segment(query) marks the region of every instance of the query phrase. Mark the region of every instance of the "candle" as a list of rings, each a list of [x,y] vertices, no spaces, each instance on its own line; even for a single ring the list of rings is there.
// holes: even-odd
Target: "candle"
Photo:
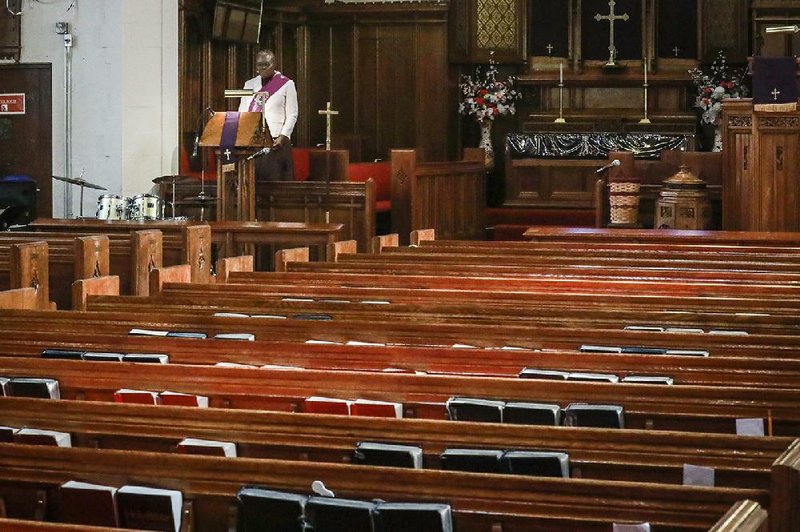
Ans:
[[[559,64],[560,70],[559,75],[560,73],[559,80],[560,84],[563,85],[563,62],[560,62]]]
[[[647,84],[648,80],[648,75],[647,58],[644,58],[643,62],[644,76],[644,84]]]

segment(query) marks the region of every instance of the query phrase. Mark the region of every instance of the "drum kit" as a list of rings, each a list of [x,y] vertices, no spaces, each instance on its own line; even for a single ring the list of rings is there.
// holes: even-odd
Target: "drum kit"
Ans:
[[[171,183],[171,201],[167,202],[158,196],[150,193],[139,194],[132,197],[125,197],[113,194],[103,194],[98,197],[95,218],[102,220],[129,220],[136,221],[159,220],[189,220],[184,216],[176,216],[176,182],[195,179],[191,176],[175,175],[165,175],[153,179],[154,184]],[[206,196],[202,190],[200,195],[183,199],[180,203],[184,205],[191,205],[201,207],[200,219],[203,220],[204,209],[216,203],[217,198],[210,196]],[[108,189],[79,178],[71,178],[58,176],[52,178],[68,183],[81,186],[81,209],[80,216],[83,217],[83,188],[89,188],[104,191]],[[170,206],[171,217],[165,217],[166,205]]]

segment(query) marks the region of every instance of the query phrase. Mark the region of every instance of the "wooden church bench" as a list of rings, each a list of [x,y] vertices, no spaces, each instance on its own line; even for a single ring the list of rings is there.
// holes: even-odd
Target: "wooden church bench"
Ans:
[[[695,243],[737,245],[763,245],[797,247],[800,243],[797,232],[762,232],[740,231],[717,231],[667,230],[588,228],[535,226],[529,228],[525,233],[526,237],[532,240],[563,241],[569,242],[580,241],[605,242],[642,242],[646,243],[661,242],[669,242],[681,244]]]

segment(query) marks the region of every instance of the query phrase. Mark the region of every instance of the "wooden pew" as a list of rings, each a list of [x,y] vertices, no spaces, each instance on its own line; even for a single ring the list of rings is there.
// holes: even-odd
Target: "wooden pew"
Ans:
[[[32,310],[38,308],[39,304],[37,289],[32,287],[11,289],[0,291],[0,308],[5,309],[27,309]]]
[[[747,500],[736,503],[710,530],[710,532],[736,531],[739,532],[767,532],[769,529],[768,517],[767,512],[756,502]]]
[[[762,245],[798,247],[798,232],[767,232],[668,230],[580,228],[549,226],[534,226],[525,231],[525,236],[531,240],[542,241],[560,241],[571,242],[580,241],[603,242],[625,242],[666,243],[718,245]]]
[[[454,396],[467,396],[510,401],[525,401],[557,403],[563,407],[576,402],[619,404],[625,409],[625,426],[632,428],[730,433],[735,433],[735,420],[742,418],[766,418],[775,435],[800,435],[800,418],[797,395],[793,390],[704,386],[648,386],[625,384],[544,381],[495,377],[318,371],[310,370],[260,370],[171,364],[137,368],[136,373],[130,373],[126,364],[62,360],[43,360],[7,357],[0,359],[0,374],[59,379],[62,398],[112,401],[115,391],[125,388],[175,391],[206,396],[210,405],[234,408],[254,408],[281,411],[299,411],[306,397],[315,396],[376,399],[403,403],[407,417],[445,419],[445,401]]]
[[[30,288],[35,289],[36,299],[35,308],[42,309],[52,308],[54,304],[50,301],[49,282],[49,253],[48,244],[42,241],[11,244],[8,248],[8,269],[0,272],[0,290],[12,290]],[[8,294],[3,298],[10,304],[20,303],[25,307],[29,307],[31,303],[29,293],[15,291]]]
[[[38,521],[33,521],[18,519],[0,518],[0,529],[5,530],[12,530],[15,532],[121,532],[125,529],[106,527],[100,527]]]
[[[256,184],[256,203],[257,218],[262,221],[299,222],[308,224],[331,223],[343,224],[343,228],[339,231],[338,238],[357,240],[360,250],[366,250],[369,241],[375,234],[375,196],[374,181],[368,180],[363,183],[337,182],[264,182]]]
[[[35,482],[51,489],[57,484],[76,478],[115,484],[134,482],[168,486],[182,491],[193,507],[191,517],[203,530],[227,530],[229,510],[235,493],[244,485],[266,485],[273,489],[306,492],[312,481],[322,479],[327,487],[341,497],[398,501],[403,500],[448,502],[454,510],[456,527],[460,530],[490,530],[493,526],[520,530],[534,526],[565,527],[571,530],[596,530],[599,523],[648,520],[656,530],[666,529],[685,530],[710,528],[738,499],[766,500],[766,492],[749,489],[688,487],[628,482],[546,479],[441,471],[392,469],[392,483],[372,469],[339,464],[298,463],[275,460],[229,459],[212,457],[95,449],[65,448],[0,444],[0,467],[9,471],[3,483]]]
[[[466,149],[462,160],[453,162],[421,162],[421,156],[414,150],[391,150],[391,174],[392,178],[391,201],[391,223],[392,231],[401,235],[401,244],[407,245],[406,235],[413,230],[433,227],[441,237],[446,238],[479,240],[484,238],[484,219],[486,175],[483,149]]]

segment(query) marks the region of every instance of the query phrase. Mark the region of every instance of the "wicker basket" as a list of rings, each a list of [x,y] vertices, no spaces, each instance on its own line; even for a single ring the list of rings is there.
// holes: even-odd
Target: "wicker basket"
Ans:
[[[640,183],[638,179],[628,179],[624,180],[617,180],[609,182],[610,224],[634,224],[638,223],[638,216],[640,196]]]

